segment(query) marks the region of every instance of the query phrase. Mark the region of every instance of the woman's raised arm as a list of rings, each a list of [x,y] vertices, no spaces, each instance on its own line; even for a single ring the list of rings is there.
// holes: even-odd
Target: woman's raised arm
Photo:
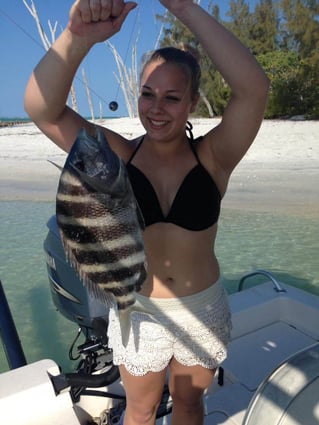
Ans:
[[[268,79],[264,72],[248,49],[242,45],[238,39],[197,4],[190,0],[161,0],[161,3],[185,25],[189,28],[205,50],[208,55],[231,89],[231,98],[226,108],[220,125],[207,135],[214,153],[214,157],[227,172],[231,172],[246,152],[256,135],[263,119],[266,104],[269,85]]]
[[[33,71],[26,88],[25,95],[25,109],[29,116],[40,129],[59,146],[68,152],[80,127],[90,128],[91,124],[66,105],[67,99],[74,76],[80,64],[93,45],[109,38],[119,31],[128,13],[137,5],[133,2],[125,3],[121,0],[113,0],[107,3],[100,1],[90,3],[85,0],[77,0],[71,8],[68,26],[52,46]]]

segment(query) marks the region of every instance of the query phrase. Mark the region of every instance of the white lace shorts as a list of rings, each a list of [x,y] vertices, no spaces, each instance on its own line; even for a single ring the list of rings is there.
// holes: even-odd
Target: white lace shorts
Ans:
[[[137,294],[136,308],[142,311],[132,311],[131,316],[131,329],[127,347],[122,346],[121,334],[117,311],[115,308],[110,309],[108,333],[110,347],[113,351],[113,362],[117,365],[124,365],[128,372],[136,376],[141,376],[150,371],[159,372],[166,368],[173,356],[180,363],[187,366],[199,365],[206,368],[215,369],[227,357],[227,345],[230,339],[231,325],[231,316],[226,293],[221,283],[218,281],[207,289],[191,296],[176,298],[149,298]]]

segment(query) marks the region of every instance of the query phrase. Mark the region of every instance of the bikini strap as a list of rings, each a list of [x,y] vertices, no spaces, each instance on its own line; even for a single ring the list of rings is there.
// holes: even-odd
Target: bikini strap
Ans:
[[[200,160],[199,159],[197,152],[195,148],[195,145],[203,139],[203,136],[200,136],[195,139],[194,140],[193,131],[192,133],[193,126],[191,122],[187,120],[186,125],[186,130],[187,136],[192,152],[194,155],[197,161],[200,165],[202,165]]]
[[[195,139],[194,140],[193,135],[190,127],[187,131],[191,133],[191,137],[188,137],[189,144],[193,154],[198,162],[198,163],[202,165],[197,153],[196,148],[195,150],[195,145],[200,142],[203,138],[203,136],[200,136]],[[142,135],[138,144],[133,152],[130,157],[126,164],[127,164],[131,163],[136,154],[140,148],[144,140],[145,135]]]
[[[135,149],[131,155],[129,159],[126,164],[132,163],[131,162],[135,156],[138,151],[144,140],[144,135],[142,135],[141,137],[140,135],[140,140],[137,145]]]
[[[187,121],[186,124],[186,131],[187,135],[191,142],[193,142],[194,141],[193,132],[192,133],[193,126],[191,122],[189,121]]]
[[[197,144],[200,143],[203,138],[203,136],[200,136],[195,139],[188,138],[189,143],[191,150],[195,157],[197,161],[200,165],[202,165],[197,152],[196,147]]]

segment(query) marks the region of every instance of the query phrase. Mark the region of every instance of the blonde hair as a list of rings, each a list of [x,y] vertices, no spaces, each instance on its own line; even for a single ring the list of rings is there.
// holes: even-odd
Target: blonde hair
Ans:
[[[199,56],[196,50],[189,46],[182,45],[179,47],[164,47],[148,53],[143,57],[143,63],[141,75],[142,76],[147,65],[155,61],[162,61],[168,63],[174,64],[180,67],[183,72],[189,77],[190,81],[190,86],[192,97],[198,96],[201,77],[201,69],[199,63]]]

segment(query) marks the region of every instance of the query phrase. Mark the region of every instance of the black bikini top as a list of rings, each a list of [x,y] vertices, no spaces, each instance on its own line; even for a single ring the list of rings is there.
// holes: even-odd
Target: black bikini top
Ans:
[[[143,142],[144,138],[140,142],[126,165],[131,184],[137,201],[143,215],[146,227],[159,222],[172,223],[188,230],[197,231],[204,230],[215,224],[219,217],[220,212],[221,196],[216,184],[211,176],[201,163],[195,150],[194,143],[198,143],[202,137],[192,142],[189,138],[191,149],[198,163],[188,172],[178,190],[167,216],[163,214],[157,195],[151,183],[142,171],[131,163],[132,160]]]

